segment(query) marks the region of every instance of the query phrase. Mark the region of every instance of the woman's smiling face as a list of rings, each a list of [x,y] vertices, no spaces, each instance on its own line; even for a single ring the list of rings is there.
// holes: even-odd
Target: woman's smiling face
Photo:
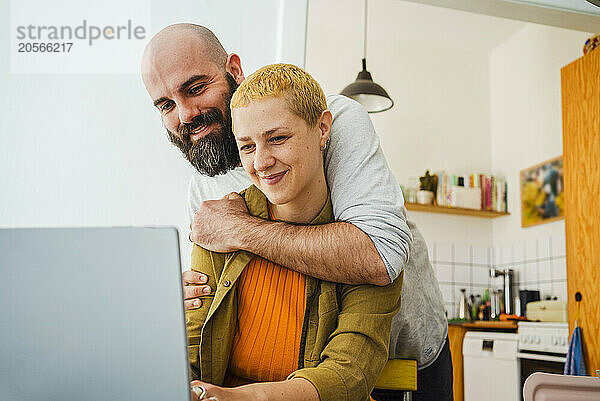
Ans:
[[[329,136],[331,123],[331,112],[325,111],[314,127],[308,126],[306,122],[291,111],[283,97],[270,97],[250,102],[246,107],[232,108],[232,124],[243,167],[255,185],[266,195],[270,202],[276,205],[284,205],[290,202],[304,199],[317,192],[316,188],[324,183],[322,147],[324,147]]]

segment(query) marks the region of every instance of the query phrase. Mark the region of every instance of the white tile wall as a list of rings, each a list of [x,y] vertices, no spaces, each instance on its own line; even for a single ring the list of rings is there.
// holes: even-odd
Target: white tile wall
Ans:
[[[514,244],[514,262],[517,263],[522,263],[526,258],[526,253],[525,244],[524,242],[520,242],[516,244]]]
[[[537,259],[537,240],[532,240],[525,243],[525,261],[528,261]]]
[[[516,281],[520,289],[540,290],[542,297],[549,296],[564,300],[566,300],[566,272],[565,239],[564,234],[556,236],[544,236],[524,242],[496,247],[492,252],[499,254],[494,259],[494,266],[510,267],[515,270]],[[511,256],[507,256],[507,248],[513,249]]]
[[[564,236],[560,236],[562,237],[552,237],[552,247],[553,255],[558,256],[566,256],[566,244]]]
[[[443,262],[447,262],[451,264],[453,263],[453,244],[438,244],[440,243],[436,244],[436,256],[435,261]]]
[[[490,283],[490,276],[489,272],[490,266],[484,267],[474,266],[472,269],[472,283],[475,285],[484,286],[488,286]]]
[[[463,285],[470,286],[472,282],[470,277],[470,273],[472,269],[472,267],[467,264],[463,265],[456,265],[455,267],[454,282],[457,284]]]
[[[542,238],[538,239],[538,257],[541,258],[550,258],[552,255],[550,251],[551,249],[551,237],[545,237],[547,238]]]
[[[438,282],[443,283],[451,283],[454,281],[453,278],[452,265],[446,265],[440,264],[436,266],[436,270]]]
[[[455,302],[454,297],[454,288],[453,284],[446,284],[440,283],[440,288],[442,292],[444,300],[444,301],[447,305],[448,303],[452,304]]]
[[[486,288],[502,288],[502,277],[491,279],[489,273],[489,268],[510,268],[514,270],[516,286],[520,289],[539,290],[542,297],[551,296],[563,300],[567,298],[565,241],[564,234],[557,236],[545,236],[527,241],[505,244],[494,247],[476,246],[461,244],[433,243],[430,250],[431,259],[443,294],[446,310],[449,318],[455,317],[460,296],[460,288],[467,288],[467,294],[482,294]]]
[[[566,265],[566,258],[564,257],[557,257],[559,258],[552,259],[552,271],[553,279],[558,280],[566,280],[567,276]]]
[[[454,262],[458,264],[462,264],[469,265],[471,261],[470,252],[471,254],[471,247],[466,245],[454,245]]]
[[[540,279],[540,281],[552,281],[553,278],[552,273],[553,275],[552,268],[552,260],[550,259],[541,259],[538,263],[538,275]]]
[[[473,260],[473,265],[489,267],[490,265],[490,258],[489,260],[490,248],[488,247],[474,246],[472,248]]]

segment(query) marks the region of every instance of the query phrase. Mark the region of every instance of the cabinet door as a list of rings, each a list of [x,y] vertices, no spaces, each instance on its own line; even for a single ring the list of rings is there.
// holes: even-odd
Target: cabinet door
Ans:
[[[573,331],[575,318],[582,329],[588,374],[595,374],[595,370],[600,368],[600,48],[561,69],[562,96],[563,137],[565,200],[565,214],[567,261],[567,273],[569,328]],[[575,300],[575,292],[580,292],[583,296],[579,306]]]
[[[448,329],[448,336],[451,353],[453,368],[453,381],[454,401],[464,401],[463,361],[463,342],[465,334],[467,330],[460,325],[449,324]]]

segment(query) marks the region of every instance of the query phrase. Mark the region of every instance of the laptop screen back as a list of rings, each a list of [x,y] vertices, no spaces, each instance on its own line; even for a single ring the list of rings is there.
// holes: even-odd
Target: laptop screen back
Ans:
[[[97,401],[116,400],[139,401],[189,400],[188,365],[177,230],[173,228],[40,228],[36,229],[0,229],[0,399],[7,401],[35,400],[60,401],[76,400]]]

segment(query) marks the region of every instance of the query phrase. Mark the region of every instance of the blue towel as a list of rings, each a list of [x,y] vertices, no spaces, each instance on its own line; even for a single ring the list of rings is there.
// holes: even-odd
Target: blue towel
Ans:
[[[581,331],[580,327],[576,326],[571,337],[565,364],[564,371],[564,375],[584,376],[586,375],[586,371],[582,348]]]

